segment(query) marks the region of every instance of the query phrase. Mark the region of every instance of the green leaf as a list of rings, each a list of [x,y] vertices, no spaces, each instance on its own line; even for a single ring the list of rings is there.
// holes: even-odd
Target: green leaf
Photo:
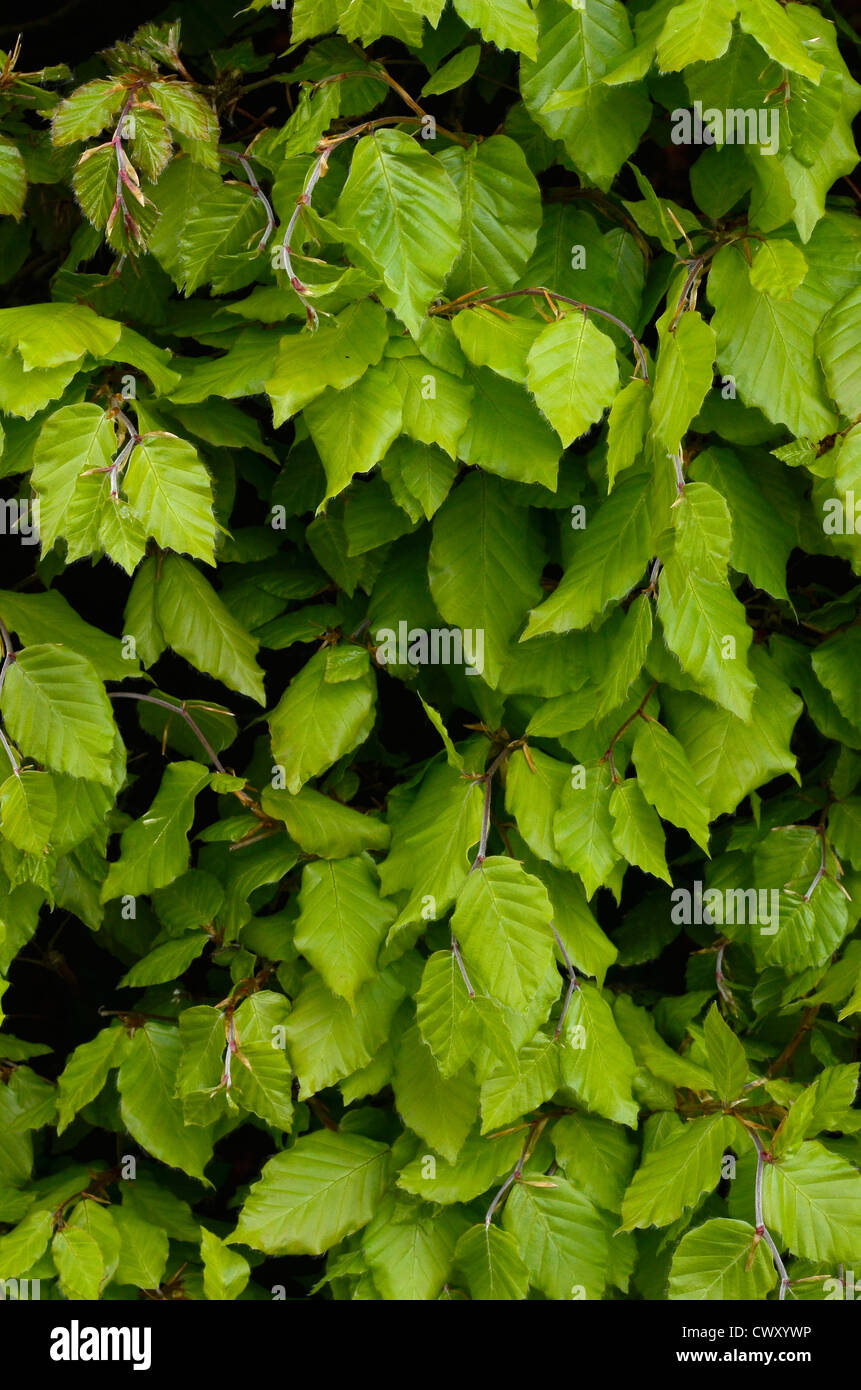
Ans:
[[[434,1165],[427,1164],[427,1155],[418,1154],[402,1169],[398,1179],[398,1186],[411,1194],[442,1205],[469,1201],[488,1191],[497,1179],[514,1168],[523,1147],[522,1132],[518,1131],[504,1135],[485,1138],[474,1136],[468,1138],[461,1149],[454,1164],[450,1164],[440,1157],[436,1157]]]
[[[624,481],[587,521],[585,528],[578,533],[564,574],[557,587],[531,615],[522,641],[548,632],[562,632],[585,627],[612,602],[627,593],[644,571],[652,551],[652,530],[653,484],[638,476]]]
[[[361,985],[374,976],[378,951],[387,929],[396,915],[394,907],[380,898],[375,877],[368,860],[362,856],[334,862],[308,864],[303,871],[295,944],[322,976],[331,991],[352,1001]]]
[[[326,859],[338,860],[370,850],[383,850],[389,846],[390,828],[374,816],[362,813],[306,785],[296,796],[279,789],[264,788],[261,799],[262,809],[269,815],[285,822],[291,838],[307,853]]]
[[[53,1233],[53,1214],[46,1210],[37,1210],[27,1213],[19,1224],[0,1238],[0,1278],[8,1279],[25,1275],[45,1251]]]
[[[861,329],[861,289],[855,289],[839,301],[823,319],[816,336],[816,351],[824,372],[829,392],[845,416],[855,420],[861,412],[861,371],[857,359],[856,347]]]
[[[614,825],[610,808],[611,777],[605,764],[583,768],[582,784],[578,774],[567,783],[562,793],[560,808],[554,818],[553,826],[556,848],[565,866],[579,875],[583,882],[587,898],[591,899],[599,886],[606,882],[619,858],[619,851],[614,842]]]
[[[708,280],[710,298],[716,309],[711,323],[717,338],[717,364],[722,373],[734,376],[744,403],[759,406],[768,419],[785,425],[796,435],[819,439],[836,428],[836,418],[829,403],[815,352],[815,335],[829,303],[810,275],[797,287],[788,301],[776,300],[752,286],[745,259],[735,247],[727,247],[716,254]]]
[[[429,588],[442,617],[462,628],[483,633],[483,675],[488,684],[495,687],[510,641],[524,620],[529,605],[539,595],[538,581],[542,560],[537,532],[515,505],[500,482],[478,471],[467,476],[449,497],[435,517],[429,563]]]
[[[91,664],[84,656],[59,646],[36,644],[18,653],[8,670],[2,698],[2,711],[8,732],[22,751],[54,770],[113,785],[113,773],[109,755],[116,733],[112,710],[103,686]]]
[[[486,40],[500,47],[518,50],[530,57],[535,57],[536,37],[536,20],[526,0],[455,0],[455,8],[467,25],[480,31]]]
[[[348,306],[332,319],[323,321],[315,332],[303,332],[282,337],[272,376],[266,381],[266,390],[272,401],[274,423],[277,427],[322,394],[326,386],[341,391],[358,381],[367,368],[380,360],[388,335],[386,312],[369,299]]]
[[[587,983],[581,983],[572,998],[563,1030],[561,1072],[564,1083],[588,1111],[631,1127],[636,1127],[638,1110],[631,1091],[635,1070],[634,1058],[613,1017],[612,1010],[598,989]]]
[[[116,445],[114,431],[104,411],[96,405],[80,404],[61,408],[48,417],[41,430],[34,454],[32,481],[39,503],[39,530],[43,548],[46,553],[60,536],[69,535],[69,510],[74,503],[76,508],[84,501],[92,507],[100,486],[98,475],[83,476],[89,469],[109,468]]]
[[[861,1173],[850,1162],[811,1139],[795,1153],[765,1167],[763,1182],[763,1213],[766,1227],[779,1232],[786,1246],[799,1256],[832,1264],[851,1261],[861,1238]]]
[[[721,1162],[724,1151],[737,1137],[738,1129],[730,1117],[721,1114],[689,1121],[649,1152],[634,1176],[623,1201],[621,1229],[626,1230],[654,1225],[665,1226],[674,1221],[705,1192],[716,1188],[721,1176]]]
[[[561,446],[555,433],[524,388],[506,384],[495,372],[481,368],[470,368],[464,376],[474,390],[469,422],[459,442],[458,451],[463,461],[510,480],[526,483],[539,483],[552,491],[556,489]]]
[[[689,311],[683,314],[674,330],[667,324],[659,335],[660,343],[651,408],[651,421],[656,438],[670,451],[679,451],[683,437],[697,414],[712,383],[715,352],[715,337],[712,328],[704,322],[698,313]]]
[[[250,1274],[250,1266],[243,1256],[232,1250],[212,1232],[201,1229],[201,1256],[203,1263],[203,1283],[205,1297],[211,1301],[228,1301],[236,1299],[246,1287]]]
[[[72,1121],[76,1113],[97,1096],[102,1089],[112,1068],[120,1064],[128,1050],[130,1043],[127,1033],[120,1025],[102,1028],[90,1041],[81,1044],[74,1049],[58,1079],[58,1134],[62,1133]]]
[[[572,874],[542,864],[535,867],[535,871],[547,887],[554,913],[554,925],[575,967],[596,979],[602,985],[608,968],[616,959],[618,950],[598,925],[587,904],[585,892],[579,880]]]
[[[696,780],[681,744],[663,726],[653,719],[639,721],[634,743],[633,757],[641,790],[662,818],[682,827],[707,853],[709,840],[708,816],[706,809],[697,793],[693,789]]]
[[[359,141],[354,152],[350,172],[334,214],[339,225],[355,234],[363,256],[383,275],[386,287],[382,301],[392,308],[414,337],[420,332],[427,307],[438,292],[459,251],[460,198],[443,166],[402,131],[382,130]]]
[[[751,35],[771,58],[781,66],[817,83],[824,68],[809,55],[802,42],[802,37],[791,15],[774,0],[738,0],[738,11],[740,26],[743,32]]]
[[[174,134],[184,135],[195,141],[210,141],[216,139],[218,132],[218,123],[214,113],[202,96],[187,84],[173,81],[157,81],[149,84],[148,90],[152,98],[160,108],[165,119]]]
[[[11,142],[4,139],[0,143],[0,213],[13,216],[16,220],[20,219],[24,206],[27,188],[27,181],[24,163],[20,150]]]
[[[309,778],[323,772],[339,758],[353,751],[366,739],[372,728],[376,687],[367,657],[363,658],[354,677],[333,683],[327,680],[326,650],[315,654],[291,682],[269,719],[275,761],[285,772],[287,790],[295,795]]]
[[[497,1226],[481,1223],[470,1228],[459,1240],[455,1252],[456,1263],[464,1278],[473,1300],[488,1301],[521,1301],[526,1299],[529,1281],[529,1269],[521,1258],[515,1237]]]
[[[466,1221],[459,1213],[452,1211],[440,1213],[428,1205],[416,1205],[406,1199],[388,1195],[362,1235],[362,1249],[382,1298],[393,1301],[427,1301],[438,1298],[451,1269],[456,1241]]]
[[[110,79],[104,78],[89,82],[80,87],[58,106],[52,122],[52,137],[54,145],[62,145],[85,140],[100,133],[111,121],[112,117],[121,110],[127,96],[127,91],[121,83]]]
[[[665,839],[657,814],[647,801],[636,779],[627,779],[614,787],[610,800],[610,811],[614,821],[612,836],[615,847],[628,862],[672,885],[672,880],[666,864]]]
[[[155,432],[144,435],[135,448],[122,479],[122,487],[135,514],[143,525],[146,534],[151,535],[162,548],[171,549],[214,564],[215,523],[212,512],[212,488],[209,474],[192,445],[172,434]]]
[[[66,363],[79,362],[83,354],[88,353],[98,356],[111,351],[116,345],[122,330],[121,323],[99,316],[86,305],[45,303],[0,309],[0,345],[9,352],[17,350],[26,370],[50,368]]]
[[[299,1098],[304,1099],[365,1067],[388,1039],[393,1016],[407,989],[389,970],[362,986],[352,1008],[348,1001],[331,993],[316,972],[307,974],[285,1027],[293,1067],[300,1083]]]
[[[42,854],[49,852],[57,811],[57,799],[55,782],[49,773],[25,770],[9,777],[0,787],[0,829],[4,838],[24,852]]]
[[[720,709],[698,695],[662,689],[662,701],[670,730],[683,748],[693,773],[693,778],[710,820],[735,809],[746,795],[785,771],[796,777],[796,759],[789,746],[792,733],[803,705],[765,656],[755,649],[750,663],[758,681],[748,724],[726,710]]]
[[[795,290],[803,281],[807,273],[807,262],[802,252],[787,239],[764,240],[759,244],[750,267],[751,284],[757,290],[768,294],[772,299],[786,301],[791,299]]]
[[[157,1224],[143,1219],[133,1211],[128,1209],[125,1204],[111,1209],[121,1242],[118,1263],[114,1277],[116,1284],[129,1285],[146,1290],[158,1289],[164,1277],[168,1259],[169,1245],[167,1233]]]
[[[713,1004],[705,1020],[704,1033],[709,1066],[717,1084],[719,1097],[727,1104],[741,1095],[748,1075],[748,1065],[743,1045],[721,1017],[716,1004]]]
[[[133,897],[167,885],[185,871],[189,865],[190,848],[187,837],[194,817],[195,796],[208,784],[209,774],[198,762],[173,762],[166,767],[160,787],[146,815],[122,832],[120,859],[111,865],[102,889],[102,902],[121,895]]]
[[[158,574],[158,565],[155,557],[148,557],[136,571],[127,600],[124,618],[125,629],[135,639],[136,647],[145,666],[153,666],[166,647],[166,643],[157,618],[156,601]]]
[[[383,895],[391,896],[406,888],[409,898],[389,938],[402,926],[423,920],[438,918],[452,905],[468,871],[467,855],[479,839],[482,815],[482,789],[479,784],[457,772],[444,761],[432,765],[426,774],[414,799],[400,816],[392,818],[392,840],[389,854],[379,867]],[[474,752],[466,767],[471,773],[476,757]]]
[[[404,353],[386,358],[384,368],[402,403],[402,431],[416,441],[427,445],[437,444],[454,461],[457,457],[458,443],[468,422],[472,390],[456,377],[434,365],[421,355]]]
[[[743,1221],[720,1218],[707,1221],[683,1236],[675,1252],[670,1272],[669,1300],[740,1301],[764,1299],[776,1284],[776,1272],[764,1242],[756,1243],[756,1234],[753,1226]]]
[[[778,512],[743,459],[728,449],[711,449],[698,454],[695,466],[696,477],[723,494],[731,516],[731,534],[729,544],[729,562],[738,572],[748,574],[752,582],[776,597],[789,601],[786,585],[786,568],[789,555],[795,543],[796,532],[791,520]]]
[[[421,89],[421,96],[440,95],[464,85],[475,74],[481,55],[481,46],[475,43],[460,50],[438,68]]]
[[[569,774],[567,765],[549,757],[537,749],[531,749],[528,756],[523,749],[516,749],[509,758],[506,769],[505,800],[507,810],[514,816],[526,842],[534,853],[560,869],[563,863],[555,844],[554,821]]]
[[[529,351],[542,330],[540,325],[533,320],[510,316],[501,316],[491,308],[478,305],[456,314],[452,320],[452,328],[466,356],[477,367],[488,367],[498,374],[512,381],[522,384],[526,382]]]
[[[716,582],[689,570],[684,562],[675,558],[668,560],[661,574],[658,613],[668,647],[678,657],[683,669],[692,676],[710,700],[728,710],[746,723],[750,722],[755,683],[746,664],[753,634],[746,621],[745,611],[728,584]]]
[[[624,1193],[632,1177],[636,1162],[636,1149],[624,1131],[612,1122],[589,1115],[565,1115],[555,1123],[552,1130],[552,1138],[557,1159],[565,1175],[600,1208],[615,1213],[620,1212]]]
[[[635,88],[627,92],[623,102],[600,79],[619,64],[632,49],[632,36],[626,8],[617,0],[590,0],[581,11],[566,0],[543,0],[538,10],[539,38],[535,62],[524,60],[521,65],[521,89],[524,101],[532,117],[553,140],[561,140],[571,161],[586,180],[605,191],[638,142],[650,119],[650,104],[643,90]]]
[[[156,618],[167,645],[190,662],[193,666],[261,704],[265,703],[263,675],[256,661],[258,643],[234,617],[230,610],[196,567],[189,561],[178,556],[168,555],[163,558],[160,576],[155,587]]]
[[[210,1131],[198,1126],[186,1126],[180,1101],[174,1097],[181,1047],[178,1029],[163,1023],[149,1021],[136,1030],[127,1056],[121,1064],[118,1076],[122,1119],[132,1138],[157,1159],[205,1182],[204,1169],[211,1155],[213,1138]]]
[[[693,482],[686,485],[673,509],[673,530],[672,556],[679,564],[692,572],[716,583],[726,581],[731,544],[731,522],[728,508],[723,496],[706,483]]]
[[[723,56],[729,45],[737,8],[736,0],[716,0],[706,8],[696,0],[686,0],[671,9],[658,38],[657,51],[658,66],[662,72],[678,72],[692,62],[713,61]]]
[[[470,1057],[473,1045],[466,1024],[469,999],[467,988],[453,951],[436,951],[425,962],[421,985],[416,996],[417,1022],[423,1041],[430,1047],[442,1076],[447,1078],[458,1072]]]
[[[467,1067],[447,1078],[442,1075],[430,1049],[422,1039],[417,1027],[413,1026],[401,1038],[397,1050],[393,1087],[396,1107],[406,1125],[416,1133],[450,1163],[454,1163],[478,1114],[479,1100],[478,1088]]]
[[[647,383],[634,377],[616,396],[611,405],[608,417],[607,467],[608,477],[608,492],[612,491],[618,474],[631,467],[641,455],[648,426],[651,404],[651,394]]]
[[[230,1243],[243,1243],[272,1255],[295,1254],[320,1254],[366,1224],[373,1214],[384,1191],[388,1175],[389,1148],[358,1134],[324,1131],[301,1136],[290,1150],[275,1155],[264,1165],[260,1179],[251,1188]]]
[[[609,1259],[607,1226],[593,1204],[565,1178],[555,1175],[550,1188],[530,1186],[530,1177],[539,1177],[527,1169],[521,1181],[515,1183],[503,1212],[503,1227],[516,1241],[520,1255],[530,1273],[530,1281],[550,1299],[562,1301],[577,1297],[600,1300],[606,1282]]]
[[[402,429],[403,404],[398,390],[384,368],[371,368],[353,385],[337,391],[330,388],[306,407],[304,417],[326,472],[327,490],[323,502],[343,491],[356,473],[366,473],[381,460]]]
[[[210,939],[204,933],[198,932],[158,945],[133,966],[117,983],[119,987],[140,987],[164,983],[179,978],[202,953]]]
[[[458,897],[451,928],[461,947],[468,973],[480,990],[512,1008],[524,1008],[544,979],[552,957],[551,905],[544,886],[512,860],[500,856],[486,859],[469,876]]]
[[[24,645],[45,643],[69,646],[87,658],[103,680],[121,680],[138,673],[139,665],[136,659],[124,656],[122,642],[83,620],[62,594],[53,589],[43,593],[27,594],[6,590],[0,592],[0,610],[7,628],[17,633]]]
[[[66,1227],[55,1234],[51,1246],[51,1251],[63,1292],[68,1299],[93,1301],[98,1299],[102,1280],[104,1276],[104,1263],[101,1250],[94,1237],[81,1229]]]
[[[618,371],[615,348],[611,340],[594,326],[585,314],[574,311],[549,326],[537,338],[528,355],[528,383],[542,411],[556,430],[566,447],[598,420],[618,392]]]
[[[180,258],[183,274],[180,289],[189,296],[204,283],[209,283],[215,292],[233,289],[236,261],[243,257],[247,265],[259,241],[263,226],[263,215],[260,204],[250,189],[242,186],[222,185],[203,197],[197,207],[189,211],[180,235]]]
[[[481,1093],[482,1134],[507,1125],[551,1099],[560,1086],[560,1044],[556,1039],[540,1031],[531,1042],[526,1043],[517,1055],[513,1064],[508,1060],[498,1067],[482,1082]]]
[[[641,671],[647,655],[652,634],[652,609],[648,593],[644,593],[632,602],[618,628],[618,637],[609,623],[604,629],[609,650],[606,664],[601,674],[596,716],[600,718],[618,708],[624,701],[631,686]]]
[[[464,148],[453,145],[442,153],[440,161],[454,184],[463,206],[463,220],[460,230],[462,248],[446,282],[446,294],[453,299],[467,291],[482,287],[492,292],[509,289],[523,271],[534,249],[541,220],[540,189],[520,147],[506,135],[495,134],[488,139]]]

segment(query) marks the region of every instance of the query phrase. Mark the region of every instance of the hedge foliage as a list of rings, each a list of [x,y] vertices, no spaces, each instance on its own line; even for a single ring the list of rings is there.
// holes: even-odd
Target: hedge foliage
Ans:
[[[861,242],[852,122],[861,107],[855,35],[833,7],[760,0],[296,0],[290,17],[257,0],[237,18],[217,2],[181,48],[182,6],[79,68],[25,71],[26,49],[8,54],[0,78],[0,250],[8,304],[0,312],[6,579],[0,594],[0,954],[6,1014],[0,1045],[0,1278],[41,1280],[42,1298],[737,1299],[838,1298],[861,1251],[861,1111],[855,1108],[861,979],[861,705],[859,701],[861,472]]]

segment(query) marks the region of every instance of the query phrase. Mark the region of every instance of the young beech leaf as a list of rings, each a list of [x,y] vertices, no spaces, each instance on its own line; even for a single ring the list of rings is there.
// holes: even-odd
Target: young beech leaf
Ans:
[[[705,1019],[704,1032],[709,1065],[718,1087],[718,1093],[726,1103],[740,1097],[747,1078],[748,1066],[743,1046],[721,1016],[714,1004]]]
[[[326,651],[318,651],[308,662],[290,684],[269,719],[275,763],[284,769],[287,791],[296,794],[309,778],[326,770],[340,757],[351,752],[361,744],[371,731],[376,691],[375,683],[367,656],[362,652],[354,674],[350,679],[332,683],[327,680]]]
[[[185,871],[189,864],[190,848],[187,837],[193,820],[195,796],[207,785],[209,772],[197,762],[174,762],[166,768],[159,790],[146,816],[130,824],[122,833],[119,860],[111,865],[102,890],[102,900],[106,901],[121,894],[134,896],[164,887]]]
[[[230,1244],[245,1244],[270,1254],[320,1254],[366,1224],[377,1207],[388,1180],[389,1147],[358,1134],[322,1131],[300,1137],[292,1148],[269,1159],[243,1205],[236,1230],[230,1238]]]
[[[679,1301],[770,1302],[848,1297],[861,1244],[857,1029],[861,1006],[861,711],[861,364],[861,225],[851,206],[861,97],[840,6],[754,0],[251,0],[251,11],[292,10],[279,45],[254,43],[248,12],[218,6],[207,54],[190,4],[77,63],[0,54],[0,439],[0,1187],[0,1294],[84,1301],[608,1301]]]
[[[8,669],[0,706],[8,732],[24,753],[34,757],[54,771],[111,784],[112,774],[109,756],[116,730],[111,706],[95,670],[86,657],[62,646],[37,643],[22,650]]]

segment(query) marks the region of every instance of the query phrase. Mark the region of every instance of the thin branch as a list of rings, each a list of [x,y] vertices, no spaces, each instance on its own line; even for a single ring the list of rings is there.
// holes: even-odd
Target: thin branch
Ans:
[[[613,750],[617,741],[637,717],[644,717],[644,709],[649,700],[658,687],[658,682],[653,682],[648,689],[639,705],[617,730],[611,738],[609,746],[600,761],[609,761],[612,778],[614,783],[620,780],[617,773],[613,756]]]
[[[461,308],[495,303],[523,295],[542,298],[554,303],[564,303],[586,313],[596,314],[613,323],[625,333],[631,342],[637,356],[643,380],[648,383],[649,379],[646,359],[643,347],[631,328],[619,318],[607,311],[586,303],[541,287],[531,287],[486,295],[471,299],[467,305],[459,305],[455,311],[459,312]],[[431,314],[443,315],[455,306],[452,304],[445,304],[430,310]]]
[[[757,1164],[755,1190],[755,1220],[757,1236],[764,1239],[771,1253],[775,1268],[780,1278],[779,1302],[785,1300],[786,1290],[790,1282],[783,1260],[774,1240],[764,1223],[763,1210],[763,1180],[764,1166],[767,1160],[764,1146],[754,1130],[747,1129],[757,1151]]]
[[[776,1060],[768,1066],[767,1073],[769,1077],[776,1075],[792,1058],[806,1032],[811,1029],[821,1006],[817,1004],[807,1009],[796,1032]]]
[[[475,997],[475,991],[472,985],[464,964],[456,938],[452,934],[451,941],[451,950],[460,970],[462,977],[467,989],[468,994],[471,999]]]
[[[820,864],[810,885],[803,897],[805,903],[809,902],[813,893],[826,873],[827,863],[827,843],[825,825],[820,823],[817,827],[817,833],[820,839]]]
[[[678,495],[682,497],[685,487],[685,480],[683,468],[683,458],[680,447],[678,451],[668,454],[672,461],[674,466]]]
[[[524,1165],[534,1146],[538,1136],[546,1123],[547,1116],[540,1116],[530,1123],[529,1130],[516,1166],[495,1195],[486,1214],[485,1221],[486,1228],[490,1226],[494,1212],[514,1182],[519,1179]]]
[[[716,986],[721,997],[731,1009],[735,1007],[735,1001],[730,990],[725,982],[725,976],[723,970],[723,961],[727,942],[718,947],[717,954],[715,975],[716,977]]]
[[[13,646],[10,632],[0,618],[0,638],[3,648],[3,660],[0,666],[0,695],[1,695],[9,667],[13,664],[16,659],[17,654]],[[8,757],[14,773],[19,774],[21,765],[16,756],[14,751],[1,726],[0,727],[0,744]]]
[[[561,1034],[574,991],[579,988],[579,983],[573,966],[563,942],[554,924],[552,929],[557,944],[561,952],[566,965],[569,977],[569,983],[559,1020],[553,1037],[557,1039]]]
[[[21,765],[16,756],[4,732],[0,728],[0,742],[9,760],[15,774],[20,773]]]
[[[303,208],[310,207],[314,188],[319,180],[326,172],[329,150],[327,145],[319,154],[300,195],[286,228],[281,246],[281,258],[292,288],[304,303],[309,326],[314,330],[318,327],[319,318],[315,308],[308,301],[309,289],[296,274],[291,257],[291,240]]]
[[[178,706],[160,698],[137,692],[124,692],[108,692],[108,699],[131,699],[159,706],[181,716],[198,739],[218,772],[225,774],[226,770],[218,756],[186,708],[184,702]]]
[[[477,854],[470,871],[481,864],[486,857],[489,830],[492,793],[492,771],[486,775],[484,790],[484,798],[479,845]]]
[[[123,129],[127,118],[136,100],[136,92],[140,83],[135,82],[122,109],[110,142],[114,150],[117,164],[115,199],[106,224],[106,234],[109,234],[118,213],[122,211],[124,227],[127,235],[137,241],[141,240],[140,228],[125,203],[125,188],[129,189],[138,202],[144,203],[145,199],[140,189],[138,176],[125,153],[123,146]]]
[[[235,1030],[235,1022],[232,1009],[226,1022],[226,1046],[223,1065],[223,1072],[220,1083],[229,1092],[232,1084],[231,1071],[232,1057],[237,1051],[237,1044]]]
[[[259,184],[247,158],[219,145],[219,152],[223,157],[234,160],[239,163],[246,175],[249,186],[254,196],[262,205],[266,214],[267,224],[257,249],[259,253],[263,250],[276,226],[276,221],[271,204]]]
[[[2,641],[3,653],[4,658],[11,657],[14,651],[11,636],[1,617],[0,620],[0,641]]]

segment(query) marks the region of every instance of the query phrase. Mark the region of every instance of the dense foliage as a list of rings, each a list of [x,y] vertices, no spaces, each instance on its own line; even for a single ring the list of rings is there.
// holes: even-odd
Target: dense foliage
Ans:
[[[859,42],[833,7],[758,0],[295,0],[291,16],[259,0],[239,16],[218,0],[180,36],[183,5],[78,67],[26,71],[26,41],[0,72],[0,391],[4,436],[0,819],[0,1280],[39,1279],[42,1298],[755,1299],[842,1297],[861,1250],[861,1110],[855,1109],[861,980],[861,707],[858,697],[861,493],[861,240],[852,127],[861,92],[849,69]]]

